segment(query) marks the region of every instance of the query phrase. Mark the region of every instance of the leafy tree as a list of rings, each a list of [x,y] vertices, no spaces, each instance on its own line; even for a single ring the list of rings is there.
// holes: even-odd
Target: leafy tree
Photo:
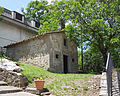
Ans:
[[[86,51],[84,53],[84,70],[82,71],[87,72],[94,72],[99,73],[103,71],[104,67],[103,63],[104,65],[104,62],[102,56],[102,54],[96,49],[93,48],[95,47],[92,47],[90,48]],[[114,67],[116,68],[120,68],[120,60],[119,53],[118,49],[113,50],[115,51],[111,51],[111,56],[114,63]]]
[[[78,58],[79,70],[81,70],[81,52],[82,51],[78,50]]]
[[[43,23],[43,26],[40,26],[39,32],[41,33],[44,32],[58,30],[59,28],[60,23],[66,23],[68,21],[69,17],[69,6],[67,5],[68,3],[67,2],[69,1],[65,0],[60,1],[54,0],[56,1],[52,1],[54,2],[48,6],[49,12],[45,15],[49,15],[49,17],[48,21]]]
[[[82,71],[89,73],[90,72],[101,73],[103,71],[104,67],[104,62],[102,56],[102,55],[98,50],[90,48],[89,50],[88,48],[88,50],[84,52],[84,70]]]
[[[114,67],[116,68],[120,68],[120,47],[116,48],[111,48],[110,53],[111,51],[111,56],[114,63]]]
[[[96,55],[100,54],[103,58],[104,62],[104,66],[105,66],[107,58],[107,53],[110,52],[116,52],[115,50],[120,48],[119,46],[120,44],[120,4],[119,0],[61,0],[59,1],[55,0],[51,5],[47,6],[45,6],[45,10],[47,8],[51,10],[44,12],[45,14],[40,15],[43,17],[45,16],[45,18],[48,17],[46,21],[43,20],[42,24],[44,25],[40,26],[40,33],[44,32],[53,30],[57,30],[59,23],[60,20],[63,20],[65,23],[68,22],[68,24],[65,29],[66,33],[66,34],[68,37],[77,41],[78,47],[83,46],[82,43],[86,44],[86,46],[92,47],[94,51],[96,49],[98,53]],[[34,11],[31,13],[31,11],[30,10],[34,10],[36,9],[36,4],[35,7],[31,7],[34,9],[29,9],[30,13],[34,15],[35,16],[34,18],[38,18],[39,16],[34,14]],[[28,17],[33,18],[33,17],[31,15]],[[39,10],[36,11],[39,12]]]
[[[0,16],[1,14],[4,10],[4,8],[0,6]]]
[[[94,49],[98,49],[98,51],[102,54],[104,61],[104,65],[106,64],[107,56],[107,52],[109,52],[111,48],[115,48],[119,46],[120,42],[120,5],[119,7],[120,2],[117,0],[75,0],[75,2],[73,2],[73,6],[71,6],[71,10],[70,11],[71,15],[70,17],[71,19],[72,25],[77,26],[78,26],[78,31],[77,31],[74,33],[73,33],[70,31],[68,31],[68,37],[69,35],[74,39],[78,38],[79,41],[79,37],[80,39],[82,34],[82,41],[89,45],[90,46],[94,47]],[[71,25],[71,24],[69,24],[67,30],[71,30],[69,29]],[[73,36],[77,34],[80,36]]]
[[[48,13],[49,9],[48,11],[48,2],[44,0],[39,0],[41,1],[35,0],[37,1],[32,1],[29,3],[27,9],[26,7],[26,12],[24,12],[24,13],[27,19],[28,18],[29,18],[35,21],[40,22],[41,26],[43,23],[43,22],[47,21],[49,19],[48,15],[44,14],[47,13]]]
[[[53,19],[54,17],[54,22],[56,18],[56,20],[63,20],[66,22],[70,22],[66,28],[65,28],[67,32],[66,33],[69,38],[74,39],[77,41],[78,47],[80,47],[80,45],[84,45],[82,43],[84,42],[91,47],[93,47],[98,50],[98,54],[100,52],[102,55],[104,62],[104,66],[105,66],[107,58],[107,53],[110,52],[114,52],[116,51],[110,49],[120,48],[118,47],[120,44],[120,7],[120,2],[117,0],[106,0],[84,0],[86,1],[80,0],[64,0],[58,1],[56,0],[53,5],[52,16]]]
[[[0,6],[0,17],[1,15],[4,10],[4,8]],[[0,19],[1,20],[2,20],[1,16]]]
[[[38,22],[40,22],[39,34],[43,33],[48,31],[57,30],[59,26],[59,21],[57,19],[58,16],[55,17],[55,11],[53,9],[56,7],[51,4],[49,5],[48,6],[48,2],[44,0],[39,0],[41,1],[35,0],[37,1],[32,1],[29,3],[27,9],[26,7],[26,12],[24,12],[24,13],[26,17]]]

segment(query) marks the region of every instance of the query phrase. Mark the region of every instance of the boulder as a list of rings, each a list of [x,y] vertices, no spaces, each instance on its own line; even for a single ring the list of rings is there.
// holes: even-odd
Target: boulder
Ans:
[[[25,87],[29,84],[28,83],[27,77],[20,73],[22,70],[25,70],[19,66],[14,62],[7,59],[2,59],[2,62],[0,62],[0,81],[4,81],[8,83],[8,85],[14,86],[17,87]]]
[[[8,83],[7,84],[12,86],[19,87],[26,87],[28,85],[28,81],[27,77],[23,75],[20,73],[15,72],[6,70],[5,68],[0,68],[0,81],[4,81]]]
[[[4,60],[3,58],[1,62],[0,63],[0,68],[3,68],[10,71],[19,72],[19,73],[24,70],[24,69],[19,66],[16,66],[18,65],[14,62],[4,58]]]

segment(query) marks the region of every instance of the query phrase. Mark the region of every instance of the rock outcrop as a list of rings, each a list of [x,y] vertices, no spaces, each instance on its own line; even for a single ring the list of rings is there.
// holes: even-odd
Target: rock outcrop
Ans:
[[[9,71],[3,68],[0,68],[0,81],[4,81],[7,82],[8,85],[19,87],[26,87],[28,85],[28,81],[26,77],[27,76],[22,75],[21,73],[13,72],[14,71]]]
[[[0,63],[0,68],[3,68],[10,71],[21,72],[23,69],[24,71],[24,69],[16,65],[16,63],[7,59],[6,60],[5,58],[1,60]]]
[[[8,83],[7,84],[12,86],[19,87],[26,87],[28,85],[28,81],[26,76],[22,75],[20,72],[23,70],[25,70],[19,66],[16,65],[16,63],[7,59],[2,59],[2,61],[0,61],[0,81],[4,81]]]

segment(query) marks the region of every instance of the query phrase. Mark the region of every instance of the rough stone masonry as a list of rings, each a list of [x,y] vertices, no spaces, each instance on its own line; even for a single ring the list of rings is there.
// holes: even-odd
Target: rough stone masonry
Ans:
[[[4,47],[7,48],[7,56],[15,60],[18,60],[24,63],[28,64],[32,64],[48,70],[52,72],[63,73],[74,73],[78,72],[78,61],[77,46],[75,41],[72,41],[68,38],[66,36],[63,31],[60,31],[56,32],[48,32],[41,35],[36,36],[32,38],[28,39],[15,43],[11,44],[7,46]]]
[[[15,72],[6,70],[7,69],[1,68],[0,69],[0,81],[4,81],[7,82],[8,85],[19,87],[26,87],[28,85],[28,81],[26,77],[20,73]]]

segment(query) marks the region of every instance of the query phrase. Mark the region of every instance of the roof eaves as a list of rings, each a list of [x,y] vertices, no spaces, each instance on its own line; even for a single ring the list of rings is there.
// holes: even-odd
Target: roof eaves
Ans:
[[[0,17],[4,20],[8,21],[12,23],[16,24],[20,26],[28,29],[33,31],[38,32],[38,28],[30,26],[22,22],[15,19],[10,18],[4,15],[1,15]],[[26,26],[27,26],[28,27],[26,27]]]
[[[7,48],[21,43],[29,41],[34,39],[39,38],[42,36],[44,36],[48,34],[59,33],[65,32],[63,31],[50,31],[39,35],[37,35],[31,38],[27,39],[14,43],[12,43],[6,46],[3,47],[6,48]]]

